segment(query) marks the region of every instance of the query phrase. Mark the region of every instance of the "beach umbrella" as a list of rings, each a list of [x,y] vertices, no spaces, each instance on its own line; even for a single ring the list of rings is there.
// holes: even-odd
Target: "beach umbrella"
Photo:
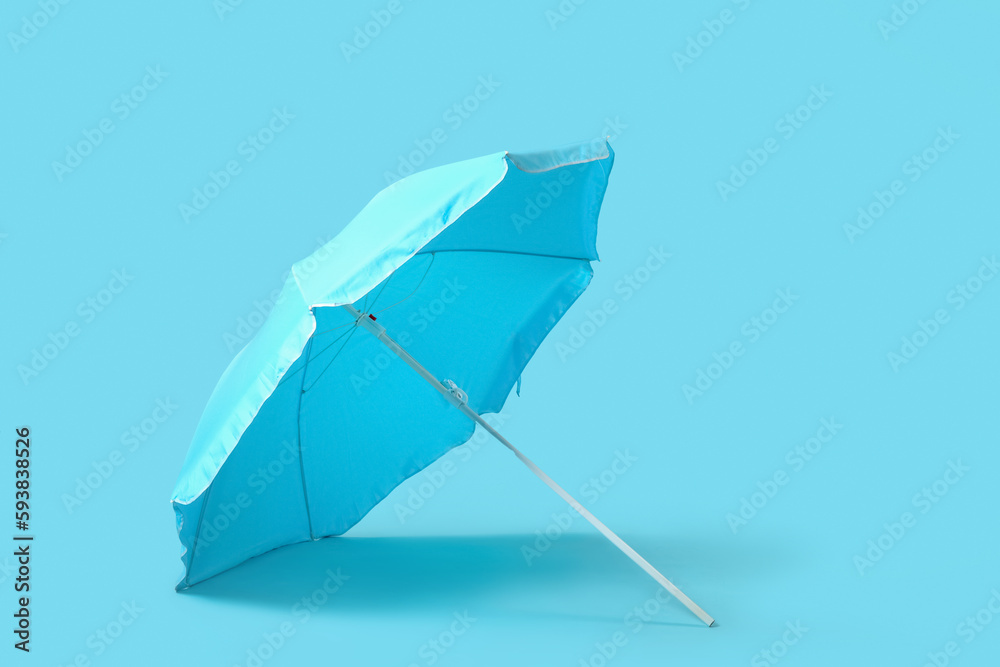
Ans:
[[[502,436],[481,415],[499,412],[527,363],[551,329],[589,285],[595,260],[597,221],[615,155],[605,140],[544,152],[517,154],[502,152],[417,173],[383,190],[331,241],[292,267],[283,289],[262,326],[221,376],[198,425],[172,497],[185,571],[178,590],[203,581],[250,558],[283,545],[341,535],[405,480],[472,436],[477,424],[513,452],[525,465],[630,558],[710,626],[714,620]]]

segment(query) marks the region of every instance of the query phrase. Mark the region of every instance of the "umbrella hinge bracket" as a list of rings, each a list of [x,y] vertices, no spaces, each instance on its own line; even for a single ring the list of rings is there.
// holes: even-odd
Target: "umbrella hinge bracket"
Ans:
[[[448,391],[444,395],[449,402],[456,407],[460,407],[468,402],[468,396],[454,381],[446,379],[442,383]]]
[[[386,331],[384,327],[376,322],[375,317],[366,313],[362,313],[357,319],[355,323],[356,325],[360,325],[378,338],[381,338]]]

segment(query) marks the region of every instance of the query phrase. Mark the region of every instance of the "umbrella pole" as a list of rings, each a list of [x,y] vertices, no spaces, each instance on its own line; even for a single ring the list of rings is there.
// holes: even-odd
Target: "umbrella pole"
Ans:
[[[662,574],[538,467],[478,414],[467,405],[465,396],[460,389],[447,387],[396,343],[371,316],[361,313],[350,304],[341,306],[362,326],[370,332],[419,374],[465,415],[477,423],[517,456],[529,469],[618,548],[707,625],[711,627],[715,620],[688,597]]]
[[[538,477],[599,531],[610,541],[663,587],[710,627],[714,624],[714,619],[702,609],[617,535],[598,519],[498,432],[478,414],[463,402],[459,407],[461,411],[479,424],[500,442],[510,450]]]

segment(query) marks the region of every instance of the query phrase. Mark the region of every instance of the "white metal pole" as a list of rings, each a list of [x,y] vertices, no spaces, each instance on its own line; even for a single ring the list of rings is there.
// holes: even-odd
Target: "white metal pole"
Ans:
[[[576,511],[588,521],[608,539],[672,595],[710,627],[714,624],[714,619],[688,597],[640,555],[575,499],[498,432],[476,412],[467,405],[464,395],[460,391],[447,387],[396,343],[372,317],[361,313],[350,304],[342,307],[354,318],[356,322],[370,332],[419,374],[465,415],[480,425],[512,452],[537,476],[559,495]]]

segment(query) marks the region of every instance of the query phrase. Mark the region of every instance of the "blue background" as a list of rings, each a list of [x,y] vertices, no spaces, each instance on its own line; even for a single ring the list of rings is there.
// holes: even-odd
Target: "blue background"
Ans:
[[[414,2],[306,3],[245,2],[221,13],[209,0],[158,5],[112,2],[58,5],[16,0],[3,9],[3,119],[0,307],[4,315],[0,388],[6,469],[13,470],[14,427],[32,427],[33,652],[15,651],[7,628],[2,664],[247,665],[284,622],[295,631],[262,664],[428,665],[507,664],[911,664],[995,665],[1000,627],[987,607],[1000,585],[997,325],[1000,281],[975,283],[983,262],[1000,251],[995,200],[998,102],[995,3],[902,2],[895,29],[892,2],[614,2],[513,1],[489,6]],[[405,521],[396,510],[429,479],[420,474],[403,485],[345,537],[280,549],[179,595],[172,589],[182,571],[169,496],[202,407],[237,348],[228,339],[276,294],[290,265],[336,234],[439,127],[446,140],[415,156],[423,168],[499,151],[533,151],[608,134],[618,157],[603,209],[593,285],[541,347],[503,413],[502,432],[719,620],[710,630],[675,602],[656,601],[657,586],[579,518],[560,529],[561,501],[495,442],[452,452],[428,471],[453,471]],[[186,222],[179,209],[231,159],[242,169],[204,210]],[[906,189],[861,236],[844,230],[897,179]],[[349,580],[306,620],[293,609],[339,567]],[[769,141],[778,147],[736,191],[721,197],[718,184]],[[266,126],[276,108],[295,116],[252,161],[240,143]],[[72,172],[53,168],[104,119],[113,127]],[[844,425],[804,466],[786,455],[815,436],[823,418]],[[940,309],[947,319],[904,365],[890,360]],[[0,608],[10,625],[16,597],[10,558],[0,560]],[[915,182],[912,161],[949,129],[957,136]],[[392,17],[356,54],[343,52],[373,13]],[[112,456],[121,463],[80,503],[66,502]],[[132,602],[142,611],[110,645],[99,638]],[[768,311],[779,289],[798,297],[775,322]],[[660,271],[642,272],[652,246],[672,254]],[[617,308],[598,328],[583,324],[609,298]],[[523,551],[547,531],[556,538],[528,564]],[[745,352],[725,368],[712,365],[737,340]],[[701,395],[684,394],[701,372],[716,376]],[[596,496],[580,487],[602,474],[614,482]],[[636,459],[622,474],[609,473],[618,451]],[[36,351],[51,356],[36,375],[24,372]],[[133,452],[122,435],[134,427],[147,432]],[[792,134],[779,122],[789,113],[807,117]],[[500,85],[472,102],[481,76]],[[646,281],[626,300],[625,276]],[[177,405],[160,424],[158,399]],[[800,109],[824,85],[828,100]],[[971,278],[972,300],[955,297]],[[472,625],[451,625],[467,611]],[[455,103],[476,109],[456,117]]]

